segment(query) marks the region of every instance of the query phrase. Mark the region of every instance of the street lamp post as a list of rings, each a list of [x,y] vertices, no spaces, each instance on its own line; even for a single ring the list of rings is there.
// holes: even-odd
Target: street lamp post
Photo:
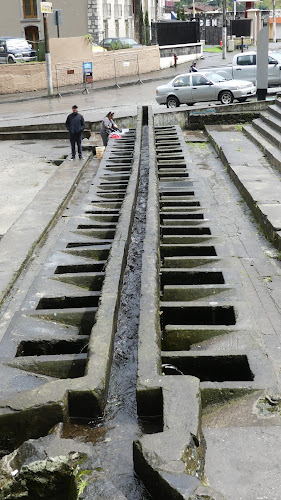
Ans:
[[[276,12],[275,10],[276,4],[275,0],[273,0],[273,42],[276,43]]]
[[[43,12],[44,35],[45,47],[45,59],[46,65],[47,85],[48,95],[52,95],[53,93],[52,73],[51,66],[51,60],[49,44],[48,22],[48,17],[47,19],[48,14],[45,12]],[[42,3],[43,3],[47,0],[43,0]]]
[[[222,38],[222,58],[225,59],[226,59],[226,51],[227,35],[227,31],[226,12],[226,0],[223,0],[223,19]]]

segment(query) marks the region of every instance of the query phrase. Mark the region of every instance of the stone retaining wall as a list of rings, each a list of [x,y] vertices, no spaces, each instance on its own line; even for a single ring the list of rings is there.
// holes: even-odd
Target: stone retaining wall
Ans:
[[[160,61],[159,46],[142,47],[137,49],[120,50],[94,54],[92,53],[91,44],[85,37],[78,37],[76,38],[68,38],[50,39],[50,48],[52,65],[53,81],[54,88],[56,86],[57,78],[57,70],[73,67],[76,71],[81,71],[81,84],[82,82],[82,66],[83,62],[93,62],[93,77],[95,81],[110,79],[115,78],[115,70],[117,78],[126,76],[142,74],[160,69]],[[45,63],[34,62],[36,63],[8,64],[0,65],[0,94],[7,94],[12,93],[42,90],[47,88],[46,71]],[[65,71],[65,76],[63,80],[63,85],[68,86],[73,82],[67,76],[67,71]]]

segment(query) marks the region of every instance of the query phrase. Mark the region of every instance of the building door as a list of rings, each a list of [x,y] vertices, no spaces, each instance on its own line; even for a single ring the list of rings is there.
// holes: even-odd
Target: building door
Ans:
[[[25,28],[25,37],[28,42],[32,44],[34,50],[38,49],[37,48],[37,43],[39,39],[39,35],[38,28],[37,26],[28,26],[26,27]]]

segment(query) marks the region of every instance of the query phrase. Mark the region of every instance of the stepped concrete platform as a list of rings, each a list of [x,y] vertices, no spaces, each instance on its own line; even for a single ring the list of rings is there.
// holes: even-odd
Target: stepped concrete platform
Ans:
[[[8,229],[1,239],[0,285],[0,304],[2,303],[29,259],[35,247],[46,234],[52,224],[61,213],[70,197],[92,155],[89,153],[84,153],[85,158],[82,162],[78,160],[71,162],[66,159],[62,163],[54,172],[46,184],[42,187],[31,201],[23,210],[21,214]]]
[[[244,135],[242,130],[235,126],[231,125],[223,125],[213,126],[207,125],[206,130],[211,141],[225,165],[229,174],[249,206],[268,237],[275,245],[281,251],[281,180],[279,172],[272,167],[266,159],[260,148]],[[269,142],[267,147],[272,147]]]
[[[271,164],[281,171],[281,156],[280,152],[281,142],[281,101],[277,98],[273,104],[267,107],[268,109],[260,112],[259,118],[253,120],[251,124],[244,125],[243,130],[249,139],[250,138],[260,148],[269,160]]]

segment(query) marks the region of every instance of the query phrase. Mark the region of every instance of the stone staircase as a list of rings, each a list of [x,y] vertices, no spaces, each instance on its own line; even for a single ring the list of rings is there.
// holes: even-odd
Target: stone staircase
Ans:
[[[47,124],[27,125],[4,127],[0,127],[0,141],[5,140],[32,140],[36,139],[40,140],[57,139],[69,139],[69,134],[65,127],[65,123],[45,123]],[[91,123],[86,121],[83,136],[85,138],[89,138],[91,134]]]
[[[272,165],[281,171],[281,102],[277,98],[274,104],[268,107],[268,110],[260,113],[260,117],[252,121],[252,124],[244,125],[243,130],[249,139],[259,146]]]
[[[281,100],[276,99],[274,103],[260,113],[259,118],[254,119],[250,124],[244,124],[240,130],[234,125],[205,125],[209,138],[226,167],[230,176],[253,213],[256,219],[263,229],[266,235],[277,248],[281,250],[281,145]]]

